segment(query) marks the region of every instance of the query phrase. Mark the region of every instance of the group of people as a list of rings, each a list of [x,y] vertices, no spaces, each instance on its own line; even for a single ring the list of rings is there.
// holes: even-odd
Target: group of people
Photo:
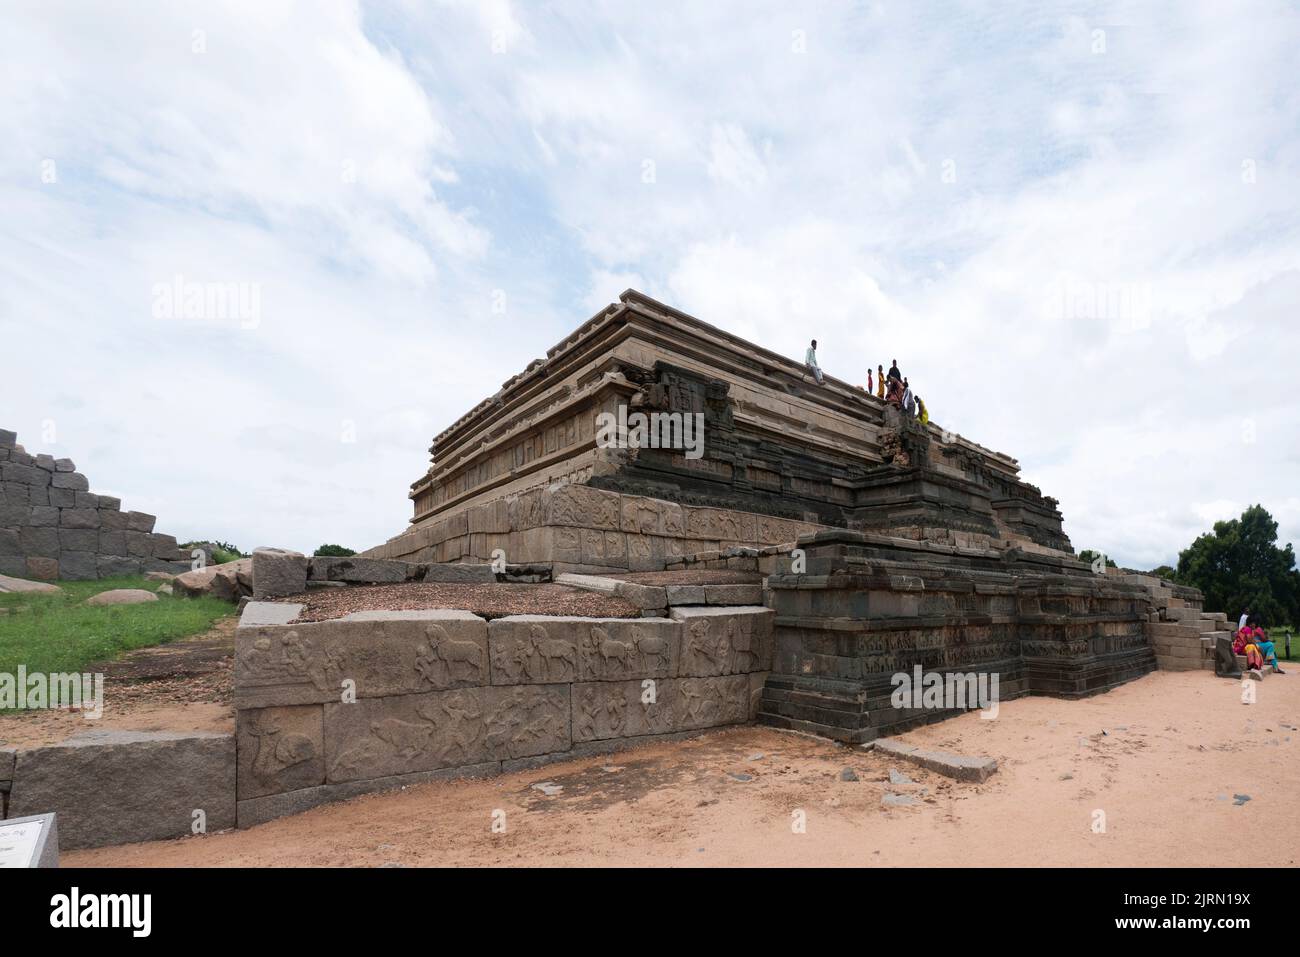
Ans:
[[[866,392],[916,418],[924,425],[929,423],[930,418],[928,410],[922,399],[912,391],[908,379],[902,375],[895,358],[886,374],[883,365],[878,365],[875,375],[868,369]],[[816,355],[817,341],[812,340],[805,357],[805,364],[809,372],[820,385],[823,381],[823,374],[818,364]]]
[[[1286,674],[1279,666],[1274,644],[1247,609],[1240,617],[1239,627],[1233,638],[1233,654],[1245,656],[1249,670],[1259,671],[1270,665],[1274,672],[1280,674]]]

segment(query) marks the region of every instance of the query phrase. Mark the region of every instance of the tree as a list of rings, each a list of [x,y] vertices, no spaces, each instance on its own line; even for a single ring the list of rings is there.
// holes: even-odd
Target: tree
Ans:
[[[1177,572],[1173,567],[1166,565],[1161,565],[1151,570],[1148,574],[1152,576],[1160,578],[1164,580],[1172,581],[1176,580]]]
[[[315,550],[314,556],[319,557],[350,557],[356,554],[354,550],[335,544],[323,544]]]
[[[1278,524],[1260,504],[1247,508],[1240,518],[1215,523],[1213,532],[1202,534],[1178,558],[1178,580],[1204,592],[1206,607],[1227,612],[1231,619],[1246,608],[1270,625],[1300,621],[1300,571],[1296,570],[1293,546],[1277,547]]]
[[[1103,554],[1090,549],[1085,549],[1078,553],[1077,557],[1079,561],[1087,563],[1091,565]],[[1105,563],[1107,567],[1117,567],[1117,563],[1105,555]]]

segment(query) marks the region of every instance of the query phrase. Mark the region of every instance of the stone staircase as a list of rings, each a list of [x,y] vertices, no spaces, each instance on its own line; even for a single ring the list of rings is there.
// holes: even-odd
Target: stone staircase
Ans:
[[[1221,635],[1232,636],[1236,623],[1228,620],[1226,612],[1204,612],[1202,594],[1194,589],[1169,583],[1153,576],[1120,574],[1121,581],[1146,586],[1152,593],[1156,609],[1148,626],[1148,633],[1159,669],[1176,671],[1199,670],[1214,670],[1215,641]]]
[[[1162,620],[1152,622],[1148,627],[1158,667],[1165,670],[1190,670],[1203,669],[1214,671],[1215,639],[1221,635],[1232,637],[1233,626],[1222,612],[1203,612],[1198,605],[1187,604],[1183,599],[1171,599],[1171,605],[1159,613]]]

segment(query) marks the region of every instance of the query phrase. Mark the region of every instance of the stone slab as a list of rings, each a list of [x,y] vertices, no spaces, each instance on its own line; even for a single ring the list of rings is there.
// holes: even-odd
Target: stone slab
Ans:
[[[488,684],[488,623],[469,612],[443,609],[412,611],[358,612],[343,618],[319,622],[250,624],[267,616],[254,601],[246,608],[236,635],[235,672],[235,703],[238,708],[260,708],[278,705],[338,702],[350,695],[360,698],[376,698]]]
[[[404,561],[350,557],[328,557],[319,556],[310,558],[308,576],[310,580],[364,583],[401,583],[411,577],[415,567]]]
[[[373,779],[420,771],[437,770],[567,750],[570,746],[570,685],[536,685],[507,687],[480,687],[385,698],[359,699],[355,704],[325,704],[325,729],[328,783]]]
[[[305,591],[308,572],[308,559],[300,553],[284,549],[261,547],[254,550],[252,558],[253,595],[258,599],[299,594]]]
[[[986,781],[997,769],[997,760],[990,757],[959,755],[941,751],[923,749],[900,741],[885,738],[875,741],[874,749],[960,781],[979,783]]]
[[[670,617],[684,625],[678,675],[700,677],[767,671],[772,667],[775,612],[761,606],[687,606],[671,608]]]
[[[16,817],[53,811],[59,815],[60,837],[64,849],[105,846],[191,835],[196,809],[204,812],[208,833],[235,826],[235,739],[231,735],[197,732],[90,731],[51,746],[18,751],[8,813]]]

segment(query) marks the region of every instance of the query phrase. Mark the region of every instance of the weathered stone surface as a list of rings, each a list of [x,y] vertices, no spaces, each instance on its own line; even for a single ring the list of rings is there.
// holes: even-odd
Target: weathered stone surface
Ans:
[[[754,605],[761,606],[763,602],[762,586],[758,584],[712,584],[704,586],[707,604],[732,606],[747,605]]]
[[[101,524],[98,510],[93,508],[65,508],[60,510],[60,526],[66,528],[89,529],[98,529]]]
[[[16,750],[13,748],[0,747],[0,783],[7,783],[12,781],[15,762]]]
[[[126,533],[123,531],[109,530],[101,528],[98,533],[98,551],[103,555],[122,556],[127,555]]]
[[[156,521],[156,517],[146,513],[135,511],[129,511],[125,513],[127,517],[127,528],[132,531],[142,532],[147,533],[152,532]]]
[[[749,679],[743,675],[721,677],[577,683],[573,685],[573,733],[575,742],[702,729],[747,721],[749,713]]]
[[[774,611],[759,606],[739,607],[705,607],[678,607],[671,610],[670,617],[684,625],[678,674],[699,677],[770,670],[774,643],[773,637]]]
[[[69,458],[59,458],[55,460],[55,471],[62,472],[76,472],[74,461]]]
[[[244,800],[264,795],[320,785],[325,782],[325,755],[323,743],[323,706],[316,705],[240,710],[237,714],[238,798]]]
[[[102,529],[126,532],[127,528],[127,513],[116,510],[101,508],[98,512]]]
[[[30,557],[58,558],[60,551],[60,546],[57,528],[25,526],[21,528],[19,534],[22,553]]]
[[[97,569],[99,578],[107,578],[139,575],[142,568],[140,559],[113,555],[99,554],[97,558]]]
[[[571,746],[569,685],[533,685],[509,687],[480,687],[387,698],[360,699],[354,704],[329,704],[324,706],[328,777],[330,783],[369,779],[567,750]]]
[[[153,544],[150,533],[128,530],[123,533],[126,544],[126,554],[139,558],[153,557]]]
[[[488,625],[492,683],[499,685],[567,683],[577,680],[579,636],[583,631],[582,619],[562,619],[543,616],[513,616],[493,621]],[[585,626],[588,634],[591,626],[587,619]]]
[[[982,783],[997,771],[997,760],[991,757],[958,755],[940,751],[924,749],[892,739],[880,739],[875,742],[875,751],[886,753],[960,781]]]
[[[35,526],[50,527],[59,526],[59,509],[52,506],[31,506],[28,524]]]
[[[19,532],[15,529],[0,528],[0,556],[21,556],[23,553],[21,548]]]
[[[59,528],[60,548],[64,551],[97,552],[99,541],[99,533],[97,529],[78,528],[65,528]]]
[[[106,511],[120,511],[121,502],[120,498],[104,495],[96,495],[97,507]]]
[[[235,826],[235,749],[233,736],[198,732],[93,731],[82,734],[60,744],[18,752],[9,812],[12,817],[53,811],[59,815],[61,845],[67,849],[166,839],[190,835],[196,809],[203,811],[208,832]]]
[[[50,478],[50,483],[54,488],[67,489],[75,491],[89,491],[89,482],[85,475],[78,472],[55,472]]]
[[[316,580],[373,583],[391,583],[404,582],[411,576],[412,566],[404,561],[398,561],[349,557],[330,557],[314,556],[309,561],[309,578]]]
[[[380,613],[391,617],[377,618],[363,613],[334,620],[310,623],[253,625],[247,608],[236,633],[235,690],[236,707],[243,708],[318,702],[339,702],[348,691],[360,698],[393,696],[487,684],[489,675],[487,622],[467,612],[442,609]]]
[[[32,507],[27,504],[5,504],[0,506],[0,527],[12,527],[16,528],[28,525],[35,524],[31,521]],[[27,497],[24,493],[24,503]]]
[[[150,537],[152,557],[168,560],[179,560],[181,556],[174,536],[157,533],[152,533]]]
[[[32,486],[45,486],[51,483],[51,473],[38,468],[34,465],[26,465],[15,462],[11,459],[0,464],[0,479],[7,483],[14,483]]]
[[[134,604],[154,602],[158,600],[157,595],[153,592],[141,589],[110,589],[96,594],[87,599],[85,604],[93,606],[100,606]]]
[[[44,581],[51,581],[58,578],[59,569],[57,560],[52,558],[34,557],[29,556],[25,561],[27,577]]]
[[[17,434],[13,431],[0,429],[0,448],[11,449],[15,447],[17,442]]]
[[[705,590],[703,585],[670,585],[665,588],[668,605],[702,605],[706,604]]]
[[[428,582],[468,583],[483,582],[495,582],[496,577],[490,564],[455,563],[433,563],[424,569],[422,580]]]
[[[100,497],[94,493],[88,492],[74,491],[74,507],[81,508],[96,509],[100,507]]]
[[[254,550],[252,557],[253,595],[257,599],[297,594],[305,591],[308,571],[308,559],[300,553],[282,549],[263,547]]]
[[[172,585],[177,593],[189,597],[209,595],[233,602],[238,600],[244,591],[239,580],[240,574],[251,571],[252,558],[248,558],[178,574]]]
[[[59,577],[68,580],[95,580],[98,576],[98,557],[93,551],[63,551],[59,557]]]
[[[665,678],[676,674],[681,643],[681,627],[671,620],[659,618],[634,619],[580,619],[586,626],[579,626],[579,678],[585,681],[599,680],[614,681],[632,678]]]
[[[30,592],[35,593],[58,593],[61,589],[57,586],[44,581],[34,581],[0,574],[0,593]]]

